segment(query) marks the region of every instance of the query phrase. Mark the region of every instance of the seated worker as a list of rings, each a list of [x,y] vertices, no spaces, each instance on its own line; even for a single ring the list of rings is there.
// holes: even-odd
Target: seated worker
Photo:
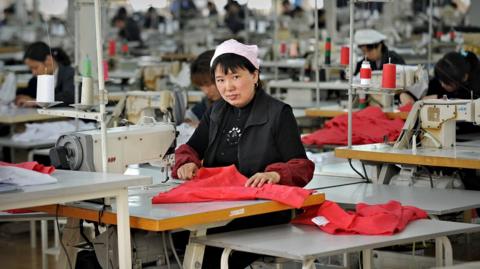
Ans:
[[[192,84],[196,87],[200,88],[205,95],[202,99],[200,103],[196,104],[190,109],[187,112],[186,117],[185,115],[186,120],[196,127],[200,121],[203,115],[212,104],[214,102],[222,98],[217,89],[214,81],[210,74],[210,61],[214,54],[215,50],[209,50],[200,54],[192,63],[190,67],[190,76]]]
[[[75,72],[74,68],[70,66],[71,63],[69,58],[61,48],[51,48],[43,42],[35,42],[26,49],[24,56],[24,62],[30,69],[34,77],[32,77],[28,83],[27,88],[18,90],[15,105],[23,107],[32,107],[36,106],[35,104],[27,101],[34,101],[36,98],[37,75],[47,74],[54,75],[55,79],[55,100],[64,102],[60,106],[65,106],[74,103],[75,88],[74,83],[74,78]]]
[[[142,42],[140,29],[136,22],[131,18],[129,17],[120,16],[116,16],[115,18],[114,16],[113,22],[114,26],[118,29],[118,33],[119,37],[128,41],[139,41],[142,46]]]
[[[371,29],[361,29],[356,32],[354,36],[354,40],[357,45],[361,50],[364,56],[370,64],[372,71],[377,70],[382,70],[385,63],[402,64],[406,64],[403,58],[395,52],[388,49],[384,42],[386,40],[386,36],[379,32],[375,30]],[[357,75],[360,71],[361,66],[363,59],[357,63],[355,70],[354,75]]]
[[[361,65],[365,58],[369,61],[372,71],[379,70],[383,70],[383,64],[387,63],[400,64],[404,66],[405,62],[403,58],[395,52],[388,49],[384,42],[387,37],[378,31],[371,29],[361,29],[355,32],[354,39],[355,42],[362,52],[364,58],[358,62],[355,68],[354,75],[358,75],[360,71]],[[398,97],[401,105],[409,104],[408,97],[411,94],[405,93],[401,93]],[[381,97],[375,95],[371,95],[371,99],[376,100],[376,103],[380,103]],[[405,99],[403,95],[407,96]]]
[[[450,99],[454,98],[461,99],[469,99],[473,96],[474,99],[480,98],[480,67],[478,58],[474,53],[462,51],[463,52],[450,52],[443,56],[436,64],[434,70],[434,78],[430,81],[428,90],[424,99],[441,98],[445,95]]]
[[[220,167],[234,164],[241,173],[248,178],[246,187],[260,187],[265,184],[283,184],[303,187],[310,181],[313,175],[314,165],[307,157],[301,141],[296,121],[290,106],[268,95],[263,88],[259,76],[258,48],[254,45],[246,45],[234,40],[228,40],[218,46],[210,63],[211,75],[222,98],[216,102],[206,111],[193,135],[188,142],[177,149],[175,154],[176,162],[172,172],[173,176],[185,180],[192,179],[200,167]],[[291,218],[291,210],[263,215],[237,219],[213,232],[264,226],[289,222]],[[257,259],[257,255],[235,251],[229,260],[229,268],[244,268]],[[207,247],[202,268],[220,268],[221,249]]]

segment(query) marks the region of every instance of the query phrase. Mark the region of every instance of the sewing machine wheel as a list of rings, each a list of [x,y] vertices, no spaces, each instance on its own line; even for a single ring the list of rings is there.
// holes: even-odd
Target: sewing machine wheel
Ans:
[[[70,169],[75,170],[79,170],[82,164],[83,158],[83,150],[80,142],[78,137],[70,135],[61,135],[57,141],[56,146],[57,147],[64,147],[67,151],[67,157],[70,168]]]

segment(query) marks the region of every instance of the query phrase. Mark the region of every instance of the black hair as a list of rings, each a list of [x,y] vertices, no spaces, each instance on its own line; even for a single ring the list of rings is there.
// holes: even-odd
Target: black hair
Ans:
[[[190,75],[192,83],[196,86],[202,86],[214,84],[214,80],[212,78],[210,74],[210,62],[214,54],[215,50],[207,50],[199,55],[190,65]]]
[[[464,83],[465,76],[470,72],[471,68],[470,64],[467,60],[465,56],[460,53],[456,52],[449,52],[436,63],[434,70],[434,75],[439,81],[444,83],[448,85],[456,86],[458,87]]]
[[[47,56],[51,54],[54,60],[59,64],[67,66],[71,64],[71,60],[64,50],[60,48],[51,48],[45,43],[41,41],[30,44],[26,50],[23,59],[25,60],[28,58],[37,61],[44,62],[47,58]]]
[[[231,53],[226,53],[221,55],[216,58],[211,66],[210,71],[213,81],[215,81],[215,69],[219,64],[226,75],[229,71],[234,72],[239,69],[244,69],[248,70],[252,74],[257,70],[259,71],[248,59],[244,57],[237,54]],[[262,83],[259,76],[256,86],[256,90],[262,87]]]
[[[371,50],[377,48],[381,45],[382,45],[382,53],[385,50],[386,46],[383,41],[375,43],[371,44],[361,45],[358,46],[359,48],[366,47],[367,50]]]

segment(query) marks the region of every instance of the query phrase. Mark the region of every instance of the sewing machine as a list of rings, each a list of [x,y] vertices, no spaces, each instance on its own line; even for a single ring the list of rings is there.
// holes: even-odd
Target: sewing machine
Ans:
[[[401,149],[406,148],[411,148],[415,149],[417,145],[416,138],[420,134],[420,146],[423,148],[439,148],[446,149],[455,147],[456,135],[456,122],[459,121],[471,122],[480,126],[480,99],[474,100],[458,100],[436,99],[432,100],[417,101],[409,114],[401,133],[393,148]]]
[[[444,151],[455,151],[456,139],[456,121],[472,122],[473,124],[480,125],[480,99],[474,100],[459,100],[436,99],[430,100],[417,101],[410,112],[400,135],[394,145],[393,150],[411,149],[414,155],[418,153],[417,146],[424,152],[425,150]],[[382,165],[379,175],[379,182],[388,183],[392,185],[401,185],[443,188],[464,188],[459,174],[455,172],[450,173],[441,169],[437,171],[434,169],[433,171],[423,166],[413,165],[402,165],[400,171],[394,165]]]
[[[175,147],[176,130],[171,123],[160,123],[143,124],[112,128],[107,130],[108,164],[108,172],[114,172],[123,173],[129,164],[149,163],[158,166],[167,167],[173,165],[173,154]],[[89,130],[62,135],[58,139],[55,146],[50,152],[50,156],[53,165],[59,168],[66,169],[86,171],[102,171],[101,153],[102,154],[100,139],[101,134],[100,130]]]

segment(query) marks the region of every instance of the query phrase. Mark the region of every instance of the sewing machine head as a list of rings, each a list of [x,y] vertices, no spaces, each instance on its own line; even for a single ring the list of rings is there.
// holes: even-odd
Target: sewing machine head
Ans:
[[[473,124],[480,125],[480,99],[474,100],[458,100],[436,99],[430,100],[417,101],[410,112],[400,135],[395,144],[395,148],[410,148],[410,143],[412,148],[416,148],[416,138],[418,134],[420,138],[421,147],[428,148],[451,148],[455,146],[456,136],[456,121],[472,122]]]
[[[127,167],[131,164],[151,163],[165,167],[173,165],[173,155],[175,147],[175,139],[176,135],[174,126],[169,123],[159,123],[135,125],[107,129],[107,150],[108,172],[112,172],[123,173]],[[59,137],[54,148],[50,152],[50,156],[53,165],[59,168],[66,169],[86,171],[102,171],[102,152],[100,138],[101,134],[100,130],[90,130],[66,134]]]

